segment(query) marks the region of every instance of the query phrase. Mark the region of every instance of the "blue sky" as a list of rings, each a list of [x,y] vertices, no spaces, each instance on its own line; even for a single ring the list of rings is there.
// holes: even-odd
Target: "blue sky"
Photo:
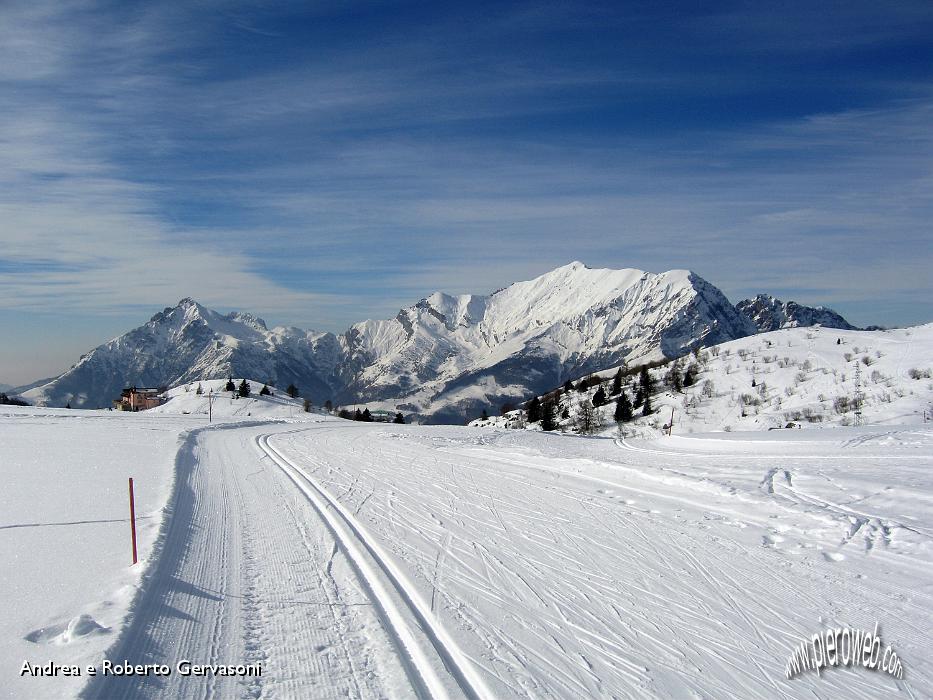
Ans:
[[[900,325],[930,321],[933,190],[933,2],[535,2],[308,2],[5,0],[0,6],[0,321],[13,343],[0,343],[0,382],[19,383],[60,372],[82,353],[188,295],[216,309],[248,309],[270,321],[338,332],[359,319],[389,316],[435,290],[484,293],[579,258],[592,267],[689,268],[720,287],[734,301],[762,291],[806,303],[831,305],[858,324]]]

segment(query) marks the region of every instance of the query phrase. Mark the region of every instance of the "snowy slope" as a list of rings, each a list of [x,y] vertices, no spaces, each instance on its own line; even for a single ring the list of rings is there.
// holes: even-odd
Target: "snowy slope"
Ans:
[[[270,388],[272,395],[265,396],[259,395],[264,383],[251,379],[246,379],[251,388],[250,397],[240,397],[234,392],[223,392],[227,379],[187,383],[169,390],[165,393],[169,400],[164,405],[145,411],[149,414],[189,415],[205,417],[210,413],[213,418],[224,419],[250,419],[301,418],[304,413],[303,398],[289,398],[285,392],[277,388]],[[233,378],[234,385],[239,386],[243,378]],[[318,413],[318,408],[311,407],[314,413]],[[199,385],[202,393],[197,393]]]
[[[790,423],[806,428],[855,425],[856,380],[862,391],[862,420],[865,424],[888,425],[920,424],[933,416],[933,323],[910,328],[884,331],[851,331],[821,328],[790,328],[728,342],[680,360],[677,364],[681,372],[691,364],[699,370],[694,384],[674,392],[663,383],[671,364],[651,370],[659,391],[652,399],[654,412],[645,418],[638,409],[634,421],[623,426],[625,433],[640,435],[657,434],[669,421],[674,410],[674,433],[782,428]],[[564,393],[560,399],[560,410],[568,409],[569,417],[560,421],[563,429],[574,430],[577,426],[581,401],[592,401],[596,388],[591,386],[587,391]],[[618,429],[613,419],[616,396],[598,410],[604,435],[612,434]],[[474,426],[519,426],[518,412],[503,417],[495,416],[486,421],[473,421]],[[630,399],[634,397],[636,376],[628,377],[624,386]],[[602,372],[604,391],[610,393],[613,370]]]

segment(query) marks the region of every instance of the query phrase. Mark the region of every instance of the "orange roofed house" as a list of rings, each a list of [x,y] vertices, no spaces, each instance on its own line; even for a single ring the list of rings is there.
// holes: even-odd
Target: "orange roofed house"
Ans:
[[[133,412],[145,410],[162,405],[167,399],[161,395],[165,392],[166,388],[143,388],[131,387],[123,390],[120,398],[113,401],[114,410],[133,411]]]

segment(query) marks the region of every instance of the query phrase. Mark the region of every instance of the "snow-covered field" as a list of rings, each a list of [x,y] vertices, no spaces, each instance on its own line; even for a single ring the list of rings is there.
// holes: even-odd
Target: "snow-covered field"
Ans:
[[[190,677],[95,678],[83,688],[85,697],[882,697],[933,696],[933,673],[925,662],[933,641],[933,428],[921,425],[685,435],[650,440],[590,438],[526,431],[352,423],[318,415],[242,407],[237,400],[211,427],[199,412],[170,402],[160,413],[127,414],[26,408],[0,411],[3,491],[0,554],[7,565],[0,580],[3,689],[8,697],[69,697],[81,692],[82,679],[20,677],[22,662],[99,663],[102,658],[140,663],[262,664],[260,678]],[[816,632],[837,626],[874,627],[905,664],[903,681],[864,669],[833,669],[785,681],[784,668],[793,647]],[[130,568],[125,478],[136,478],[143,567]],[[196,404],[201,398],[184,391],[180,401]]]

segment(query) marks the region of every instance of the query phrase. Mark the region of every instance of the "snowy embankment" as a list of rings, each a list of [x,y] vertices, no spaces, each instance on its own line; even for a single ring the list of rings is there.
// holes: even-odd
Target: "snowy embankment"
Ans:
[[[172,400],[157,410],[135,413],[0,406],[0,480],[0,561],[5,562],[5,573],[0,579],[0,599],[6,601],[0,620],[0,656],[5,670],[1,684],[7,697],[61,697],[73,695],[87,678],[36,678],[19,676],[23,662],[82,665],[97,662],[118,636],[152,559],[174,484],[177,453],[189,432],[208,426],[206,400],[183,387],[171,391]],[[303,413],[300,400],[276,396],[232,400],[228,391],[214,401],[214,422],[219,425],[262,419],[302,420],[310,415]],[[140,564],[132,567],[128,510],[128,477],[134,477]]]
[[[856,399],[861,391],[862,423],[881,425],[921,424],[933,417],[933,323],[920,326],[886,331],[848,331],[819,327],[783,329],[724,343],[651,370],[657,392],[652,398],[652,413],[645,417],[637,406],[634,421],[623,424],[623,432],[630,436],[650,437],[659,434],[674,416],[674,434],[716,431],[750,431],[784,427],[790,423],[803,428],[856,425]],[[568,416],[559,420],[562,430],[576,430],[581,401],[592,401],[597,387],[592,381],[586,391],[561,392],[558,402],[558,415],[566,408]],[[614,418],[616,396],[610,393],[614,369],[599,373],[608,403],[598,408],[602,435],[617,434]],[[471,422],[473,426],[513,428],[523,424],[517,411],[509,414]],[[673,389],[670,384],[670,371],[675,367],[682,377],[688,366],[696,370],[693,384]],[[624,387],[630,400],[635,398],[638,374],[625,378]]]

